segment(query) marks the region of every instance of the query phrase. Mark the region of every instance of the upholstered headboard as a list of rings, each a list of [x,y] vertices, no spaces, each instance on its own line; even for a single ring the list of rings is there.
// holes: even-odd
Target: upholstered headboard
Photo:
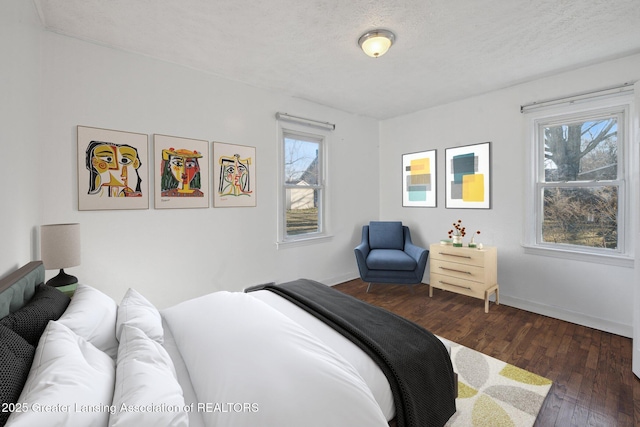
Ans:
[[[6,277],[0,280],[0,319],[24,306],[34,295],[36,286],[44,282],[45,274],[45,270],[42,261],[35,261],[30,262]]]

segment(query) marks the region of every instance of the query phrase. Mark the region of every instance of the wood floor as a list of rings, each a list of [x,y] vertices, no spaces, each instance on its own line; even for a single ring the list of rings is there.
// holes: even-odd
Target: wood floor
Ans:
[[[630,339],[510,307],[491,303],[488,315],[484,313],[484,301],[436,289],[432,298],[428,298],[428,285],[415,285],[413,295],[407,286],[374,285],[368,294],[365,283],[358,279],[337,285],[336,289],[412,320],[435,334],[552,380],[553,384],[534,426],[640,426],[640,381],[631,371],[632,344]]]

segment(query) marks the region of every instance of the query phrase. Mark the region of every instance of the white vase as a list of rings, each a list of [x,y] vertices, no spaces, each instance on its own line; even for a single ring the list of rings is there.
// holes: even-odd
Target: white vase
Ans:
[[[460,235],[453,235],[452,238],[453,246],[456,247],[462,247],[462,236]]]

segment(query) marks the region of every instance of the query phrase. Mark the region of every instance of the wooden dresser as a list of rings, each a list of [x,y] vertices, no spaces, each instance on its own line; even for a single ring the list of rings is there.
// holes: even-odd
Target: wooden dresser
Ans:
[[[485,300],[485,312],[488,313],[489,305],[489,296],[495,292],[495,302],[499,306],[499,287],[497,281],[497,247],[484,247],[480,249],[464,247],[455,247],[451,245],[431,244],[430,249],[430,272],[429,297],[433,297],[433,287]]]

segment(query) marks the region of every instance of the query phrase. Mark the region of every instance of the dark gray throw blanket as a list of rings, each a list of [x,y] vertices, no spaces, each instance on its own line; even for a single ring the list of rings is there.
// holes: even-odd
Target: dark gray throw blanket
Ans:
[[[445,346],[438,338],[418,325],[384,309],[376,307],[306,278],[278,285],[268,284],[249,288],[244,291],[269,290],[292,302],[329,325],[356,344],[376,362],[388,379],[394,399],[396,410],[397,427],[420,427],[443,426],[455,412],[455,380],[451,360]]]

